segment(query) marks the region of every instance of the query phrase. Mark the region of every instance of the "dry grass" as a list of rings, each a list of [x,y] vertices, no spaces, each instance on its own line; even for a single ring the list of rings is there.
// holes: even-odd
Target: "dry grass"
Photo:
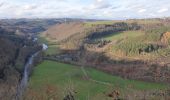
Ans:
[[[58,41],[58,42],[62,40],[66,39],[72,35],[73,35],[77,33],[82,33],[80,32],[84,31],[85,27],[84,27],[83,23],[79,23],[73,22],[71,23],[65,23],[53,26],[48,29],[48,30],[43,33],[43,36],[47,37],[48,39]]]

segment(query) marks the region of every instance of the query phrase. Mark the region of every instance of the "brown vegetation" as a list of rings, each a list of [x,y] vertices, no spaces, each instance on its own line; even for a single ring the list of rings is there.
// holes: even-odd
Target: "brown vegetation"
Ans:
[[[65,23],[57,25],[51,27],[46,31],[42,34],[50,39],[53,39],[55,41],[60,41],[66,39],[72,35],[74,35],[74,34],[83,32],[83,31],[85,28],[83,24],[81,23],[74,22],[70,23]]]
[[[166,45],[168,45],[170,41],[170,32],[167,32],[163,34],[161,38],[161,42],[165,44]]]

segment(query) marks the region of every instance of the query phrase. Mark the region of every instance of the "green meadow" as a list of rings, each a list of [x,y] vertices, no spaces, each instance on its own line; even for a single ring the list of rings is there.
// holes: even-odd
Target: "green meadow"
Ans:
[[[57,45],[49,45],[47,50],[45,51],[46,55],[54,55],[58,53],[59,53],[59,49]]]
[[[113,100],[107,96],[107,94],[114,90],[120,91],[121,98],[122,97],[123,97],[127,94],[138,91],[157,90],[161,89],[163,90],[167,88],[168,86],[164,84],[152,83],[137,81],[125,79],[123,79],[119,77],[113,76],[109,74],[90,68],[85,68],[73,65],[60,63],[59,62],[49,61],[45,61],[35,67],[34,71],[30,79],[29,84],[29,88],[28,88],[26,97],[27,97],[31,98],[27,100],[35,100],[39,99],[44,100],[61,100],[67,95],[69,91],[73,92],[74,91],[73,95],[75,96],[76,100]]]
[[[108,35],[104,37],[103,38],[107,40],[119,40],[127,38],[133,38],[144,35],[144,32],[138,31],[126,31],[122,32],[118,32]]]
[[[153,20],[146,19],[143,19],[139,20],[127,20],[121,21],[123,20],[118,20],[106,21],[108,20],[103,21],[99,21],[89,22],[85,22],[85,25],[88,26],[103,25],[101,24],[109,25],[119,22],[133,23],[136,22],[139,24],[145,25],[154,24],[158,24],[162,23],[158,20],[152,19]]]
[[[38,42],[40,43],[44,43],[48,45],[48,48],[45,52],[46,55],[54,55],[59,53],[60,52],[58,46],[58,44],[54,42],[50,41],[46,38],[40,35],[38,37]]]

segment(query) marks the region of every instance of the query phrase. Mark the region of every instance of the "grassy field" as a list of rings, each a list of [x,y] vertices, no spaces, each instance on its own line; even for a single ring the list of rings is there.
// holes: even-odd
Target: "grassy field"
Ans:
[[[121,95],[121,96],[125,96],[128,91],[129,95],[130,93],[138,91],[143,91],[152,90],[163,89],[167,88],[167,86],[162,84],[150,83],[137,81],[122,79],[123,78],[113,76],[97,70],[90,68],[82,68],[72,65],[55,62],[49,61],[45,61],[39,65],[35,68],[33,73],[29,82],[29,86],[26,97],[30,98],[26,100],[62,100],[67,93],[68,95],[68,91],[73,91],[75,92],[74,97],[75,95],[76,100],[113,100],[107,96],[107,93],[109,93],[114,90],[120,91]]]
[[[47,50],[44,52],[48,55],[52,55],[60,53],[59,52],[59,50],[58,45],[49,45]]]
[[[86,27],[87,26],[98,25],[106,24],[109,25],[113,24],[117,22],[121,22],[123,21],[115,20],[113,21],[99,21],[89,22],[85,22]]]
[[[47,41],[47,39],[40,35],[38,35],[38,42],[40,43],[44,43],[48,45],[49,45],[49,41]]]
[[[139,49],[143,49],[148,48],[150,44],[147,43],[153,43],[157,41],[159,41],[159,40],[161,36],[161,34],[151,33],[146,35],[145,32],[139,31],[125,31],[123,32],[119,32],[108,35],[102,38],[106,39],[104,40],[118,41],[116,45],[113,45],[113,52],[116,54],[120,55],[122,54],[118,54],[118,52],[123,54],[127,56],[138,56],[139,54]],[[144,55],[147,57],[155,57],[159,56],[159,54],[163,55],[164,53],[164,55],[168,54],[168,50],[170,49],[159,49],[157,52],[157,48],[154,52],[151,52]],[[159,31],[158,33],[160,33]]]
[[[58,44],[52,41],[47,40],[47,38],[42,37],[44,36],[39,35],[38,38],[38,42],[40,43],[44,43],[48,45],[48,48],[45,52],[46,55],[54,55],[59,53],[60,52],[58,46]]]
[[[126,31],[122,32],[119,32],[108,35],[104,37],[104,39],[109,40],[118,40],[126,38],[132,38],[144,35],[144,32],[138,31]]]
[[[139,24],[157,24],[161,23],[161,21],[154,19],[150,20],[152,19],[142,19],[144,20],[140,19],[142,20],[128,20],[125,22],[130,23],[137,22]]]
[[[120,20],[112,20],[108,21],[110,20],[106,21],[101,21],[87,22],[85,24],[86,26],[99,25],[105,24],[110,25],[115,23],[120,22],[132,23],[137,22],[139,24],[157,24],[162,23],[158,20],[153,19],[151,20],[145,19],[147,20],[144,19],[142,20],[122,20],[124,21]]]

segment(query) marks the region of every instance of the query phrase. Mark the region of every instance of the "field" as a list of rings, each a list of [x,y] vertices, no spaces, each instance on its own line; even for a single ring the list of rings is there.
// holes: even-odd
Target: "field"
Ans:
[[[139,24],[148,24],[146,25],[151,24],[157,24],[162,23],[160,21],[153,19],[152,20],[146,19],[142,19],[140,20],[122,20],[124,21],[120,20],[114,20],[110,21],[112,20],[105,21],[101,21],[87,22],[84,24],[87,26],[100,25],[105,24],[110,25],[115,23],[120,22],[132,23],[137,22]]]
[[[109,24],[107,25],[113,24],[117,22],[122,22],[120,21],[96,21],[94,22],[85,22],[85,25],[91,27],[89,26],[96,25]]]
[[[138,31],[126,31],[122,32],[119,32],[108,35],[104,37],[103,38],[107,40],[118,40],[128,38],[132,38],[144,35],[144,32]]]
[[[144,38],[145,34],[145,32],[141,31],[122,31],[124,32],[119,32],[108,35],[104,37],[103,38],[103,39],[112,41],[116,41],[115,42],[112,46],[111,44],[112,48],[111,46],[113,53],[114,53],[119,56],[123,56],[124,55],[128,56],[132,55],[130,56],[134,55],[132,56],[138,55],[139,49],[142,48],[147,48],[148,46],[149,45],[144,42],[146,38]],[[120,53],[122,54],[117,54]]]
[[[66,64],[50,61],[45,61],[39,65],[35,68],[33,73],[29,82],[29,87],[27,91],[27,95],[26,96],[27,100],[61,100],[70,92],[68,91],[72,92],[74,91],[73,95],[75,96],[76,100],[113,100],[106,95],[114,90],[115,90],[119,91],[121,97],[125,97],[127,92],[129,96],[132,93],[134,93],[146,91],[150,91],[160,89],[164,90],[167,86],[168,85],[160,84],[143,82],[124,79],[107,74],[103,72],[101,72],[91,68],[85,68],[72,65]]]
[[[104,37],[103,38],[103,39],[112,41],[116,41],[116,44],[112,45],[112,49],[115,54],[122,53],[118,55],[120,56],[124,56],[123,55],[136,57],[135,56],[139,57],[139,48],[143,50],[149,48],[155,49],[153,51],[149,51],[149,52],[142,55],[140,57],[144,57],[153,58],[161,56],[167,56],[165,55],[169,54],[169,48],[160,48],[156,45],[153,45],[159,42],[162,35],[162,34],[159,33],[164,33],[164,30],[166,29],[156,29],[154,30],[149,30],[148,33],[146,33],[142,31],[129,31],[119,32],[108,35]],[[153,44],[151,44],[152,42]]]
[[[58,44],[56,42],[50,41],[46,38],[42,37],[44,36],[39,35],[38,38],[38,42],[40,43],[44,43],[48,45],[48,48],[45,52],[46,55],[54,55],[59,53],[60,52],[58,46]]]
[[[148,24],[146,25],[151,24],[157,24],[161,23],[161,21],[154,19],[142,19],[140,20],[128,20],[125,22],[130,23],[137,22],[139,24]]]
[[[41,35],[38,35],[38,42],[41,43],[45,43],[45,44],[49,45],[49,41]]]
[[[59,53],[59,50],[57,49],[59,49],[57,45],[50,45],[49,47],[48,45],[48,49],[44,52],[48,55],[53,55]]]

